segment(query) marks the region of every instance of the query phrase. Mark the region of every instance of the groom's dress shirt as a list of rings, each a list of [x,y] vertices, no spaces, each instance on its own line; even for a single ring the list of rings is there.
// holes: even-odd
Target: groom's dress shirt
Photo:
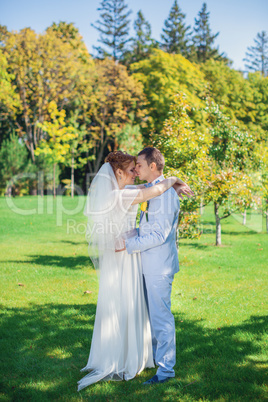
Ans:
[[[180,204],[178,196],[175,189],[171,188],[161,195],[150,200],[148,210],[148,222],[147,222],[145,213],[141,214],[139,230],[137,236],[130,238],[125,241],[126,249],[129,254],[140,252],[142,261],[143,273],[147,275],[157,275],[174,274],[179,271],[179,267],[178,254],[176,244],[177,229]],[[156,184],[160,181],[164,180],[164,176],[162,175],[151,183],[152,185]]]

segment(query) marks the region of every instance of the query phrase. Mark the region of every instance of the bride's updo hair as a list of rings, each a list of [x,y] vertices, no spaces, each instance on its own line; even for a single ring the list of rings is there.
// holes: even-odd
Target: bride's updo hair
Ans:
[[[115,174],[117,169],[120,169],[124,171],[128,168],[129,164],[132,162],[136,163],[136,157],[124,152],[120,151],[115,151],[109,153],[105,160],[105,162],[109,162]]]

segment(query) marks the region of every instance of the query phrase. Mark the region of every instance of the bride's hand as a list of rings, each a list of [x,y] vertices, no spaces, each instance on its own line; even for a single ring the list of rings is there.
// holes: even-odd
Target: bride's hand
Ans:
[[[116,249],[115,252],[120,252],[126,250],[125,243],[125,241],[123,241],[124,248],[120,249]]]
[[[183,183],[176,183],[173,187],[177,193],[179,197],[183,200],[183,196],[185,195],[189,198],[194,195],[194,193],[186,183],[182,182]]]

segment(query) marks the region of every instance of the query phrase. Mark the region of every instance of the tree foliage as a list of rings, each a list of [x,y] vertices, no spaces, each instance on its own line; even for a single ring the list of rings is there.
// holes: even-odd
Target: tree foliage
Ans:
[[[216,224],[216,246],[221,245],[221,220],[228,217],[235,211],[243,212],[253,204],[253,184],[250,175],[252,147],[253,143],[253,137],[248,132],[244,132],[232,123],[229,118],[222,113],[218,105],[212,104],[207,109],[209,125],[210,125],[210,133],[212,137],[212,141],[208,156],[210,162],[209,167],[206,173],[206,181],[207,185],[204,189],[204,198],[208,201],[214,203],[214,207]]]
[[[151,36],[151,27],[149,23],[145,18],[141,10],[137,13],[137,17],[134,23],[134,28],[136,36],[131,39],[130,49],[124,53],[124,63],[128,65],[129,64],[140,61],[147,57],[151,54],[153,48],[157,48],[158,44]]]
[[[162,49],[169,53],[177,53],[181,54],[186,57],[189,53],[190,42],[191,38],[190,26],[187,26],[184,20],[186,16],[182,11],[179,6],[177,0],[175,0],[168,17],[165,21],[163,30],[163,34],[161,35],[162,43]]]
[[[135,78],[129,75],[125,66],[121,65],[110,59],[101,60],[96,62],[96,72],[93,84],[93,94],[89,106],[89,111],[91,119],[91,123],[88,129],[88,134],[91,140],[92,146],[92,159],[89,163],[89,168],[92,173],[97,171],[101,163],[104,159],[104,151],[117,149],[119,144],[118,139],[118,135],[125,129],[125,125],[142,123],[145,114],[144,110],[145,100],[143,95],[142,86]]]
[[[210,96],[218,104],[223,108],[223,112],[239,125],[242,129],[250,131],[254,135],[256,142],[261,142],[267,137],[268,121],[268,77],[264,77],[259,73],[249,73],[247,80],[243,77],[242,73],[227,66],[224,62],[211,59],[201,65],[201,69],[205,77],[209,84]]]
[[[130,23],[129,16],[131,12],[124,0],[102,0],[101,5],[98,9],[101,13],[100,18],[96,23],[91,25],[100,32],[100,38],[98,41],[104,45],[104,47],[94,47],[98,54],[98,57],[103,58],[111,56],[116,60],[121,59],[127,49],[126,45],[130,41],[129,34],[129,27]]]
[[[202,102],[201,98],[205,96],[206,92],[206,84],[203,73],[200,71],[199,67],[193,64],[181,55],[174,54],[169,54],[157,49],[153,51],[152,55],[147,59],[131,65],[131,69],[136,79],[140,81],[143,85],[143,89],[147,99],[148,105],[148,114],[146,135],[152,131],[160,133],[164,122],[168,116],[170,105],[173,101],[175,94],[181,91],[186,93],[189,103],[197,108]],[[196,116],[197,121],[201,116]]]
[[[188,200],[186,197],[181,203],[181,207],[179,219],[180,227],[180,237],[200,237],[200,228],[198,228],[199,218],[197,211],[200,205],[205,186],[205,173],[208,169],[208,153],[212,142],[212,138],[210,134],[207,126],[198,124],[196,127],[189,115],[191,111],[191,107],[184,93],[180,92],[175,95],[170,107],[169,115],[164,123],[161,135],[151,134],[151,142],[162,152],[165,158],[165,166],[166,172],[173,175],[177,175],[187,182],[191,187],[195,189],[195,197]]]
[[[81,86],[80,77],[82,82],[85,82],[81,77],[84,71],[79,60],[79,53],[67,42],[58,37],[54,30],[49,30],[44,34],[38,35],[32,30],[27,28],[22,30],[18,33],[14,32],[8,33],[5,38],[3,51],[8,61],[9,67],[14,77],[14,83],[19,94],[22,113],[17,118],[16,122],[19,134],[24,141],[31,154],[32,160],[35,161],[34,152],[43,136],[41,126],[37,123],[42,123],[49,118],[48,106],[51,101],[55,101],[60,109],[67,105],[70,101],[76,97],[77,91],[77,85]]]
[[[245,66],[248,71],[259,71],[265,78],[268,74],[268,37],[266,31],[261,31],[263,32],[258,33],[254,41],[255,46],[251,46],[247,48],[246,57],[242,60],[246,61]]]
[[[2,144],[0,150],[0,179],[1,187],[3,186],[9,196],[12,194],[12,189],[15,190],[15,185],[18,181],[18,175],[23,176],[27,171],[29,166],[28,154],[27,150],[22,142],[20,141],[18,136],[14,133],[12,133],[9,139],[5,139]],[[21,183],[24,179],[21,176],[20,181]]]
[[[16,92],[16,87],[12,83],[13,75],[8,73],[8,64],[6,58],[0,48],[0,97],[1,117],[2,120],[3,116],[3,109],[5,109],[6,113],[15,114],[18,110],[20,106],[19,98]]]
[[[10,134],[15,130],[14,122],[16,114],[20,111],[20,104],[19,97],[16,91],[16,86],[12,83],[13,75],[8,72],[8,64],[6,58],[0,48],[0,146],[4,139],[8,139]]]
[[[171,106],[169,117],[165,120],[163,130],[160,135],[152,134],[151,139],[153,144],[159,148],[165,157],[167,171],[173,174],[177,174],[190,184],[195,190],[196,196],[192,199],[183,201],[180,218],[184,229],[184,235],[192,237],[199,234],[198,230],[194,233],[189,230],[188,223],[197,226],[198,218],[197,210],[201,203],[206,205],[210,202],[214,203],[216,223],[216,245],[221,245],[221,220],[229,216],[235,211],[243,211],[253,203],[253,184],[249,173],[252,167],[251,162],[253,150],[253,139],[251,135],[233,124],[230,119],[221,112],[218,106],[213,103],[206,107],[200,105],[206,117],[205,121],[201,124],[194,124],[191,119],[191,107],[187,101],[185,94],[179,93],[175,97]]]
[[[219,34],[219,32],[212,34],[209,23],[209,18],[210,14],[207,10],[207,6],[204,2],[201,9],[198,14],[198,18],[195,19],[194,31],[193,40],[194,47],[192,48],[193,52],[192,55],[192,59],[200,63],[203,63],[210,58],[214,58],[218,59],[224,55],[219,55],[219,49],[213,46],[215,41]]]
[[[74,126],[67,125],[65,119],[66,115],[65,110],[58,111],[56,103],[53,100],[49,105],[48,110],[51,121],[45,121],[42,123],[38,123],[43,132],[47,134],[47,138],[42,138],[39,145],[35,150],[35,156],[44,155],[49,164],[53,165],[53,172],[54,178],[53,182],[54,192],[54,196],[56,195],[55,186],[55,177],[56,167],[60,162],[64,165],[69,165],[72,158],[72,152],[77,144],[74,143],[78,139],[79,135]]]

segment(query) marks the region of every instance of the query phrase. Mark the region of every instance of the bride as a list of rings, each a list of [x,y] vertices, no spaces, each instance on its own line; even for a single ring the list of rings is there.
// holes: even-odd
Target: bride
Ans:
[[[93,383],[102,380],[131,380],[145,368],[154,367],[150,326],[144,294],[141,261],[139,253],[129,255],[126,251],[116,252],[123,248],[123,239],[137,234],[136,229],[136,216],[139,203],[149,200],[160,195],[174,185],[182,182],[175,177],[170,177],[151,187],[147,188],[143,185],[133,186],[129,188],[124,187],[133,185],[136,177],[135,164],[136,158],[120,151],[109,153],[104,165],[99,170],[90,187],[84,213],[88,217],[87,234],[89,245],[89,253],[95,267],[99,273],[99,290],[96,314],[90,352],[87,364],[81,371],[89,371],[89,373],[78,382],[78,391]]]

